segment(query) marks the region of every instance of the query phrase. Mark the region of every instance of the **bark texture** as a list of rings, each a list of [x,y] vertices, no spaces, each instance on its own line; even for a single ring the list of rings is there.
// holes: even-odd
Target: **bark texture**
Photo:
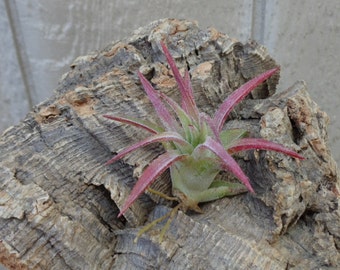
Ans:
[[[340,244],[339,175],[327,143],[328,116],[311,100],[304,82],[296,82],[288,89],[275,94],[279,75],[274,76],[257,89],[233,111],[227,126],[247,128],[253,137],[261,137],[281,143],[305,156],[306,160],[298,161],[278,153],[262,151],[249,151],[238,155],[237,159],[250,178],[256,194],[245,194],[201,205],[205,214],[178,213],[162,243],[157,240],[161,224],[142,236],[135,245],[133,240],[142,225],[169,212],[171,204],[150,194],[143,194],[122,219],[116,218],[119,210],[138,177],[148,163],[163,151],[159,145],[144,148],[110,166],[103,166],[116,152],[147,135],[138,129],[102,118],[102,114],[128,115],[152,120],[157,118],[135,73],[139,68],[158,89],[178,100],[178,92],[159,45],[159,40],[164,40],[180,68],[190,69],[196,101],[201,110],[212,115],[219,104],[234,90],[251,78],[277,65],[264,47],[252,42],[242,44],[215,29],[201,30],[194,21],[164,19],[153,23],[136,31],[128,38],[110,45],[102,51],[77,58],[50,99],[36,106],[21,123],[6,130],[0,139],[0,262],[10,269],[338,269],[340,265]],[[165,173],[152,187],[169,194],[170,188],[169,176]]]

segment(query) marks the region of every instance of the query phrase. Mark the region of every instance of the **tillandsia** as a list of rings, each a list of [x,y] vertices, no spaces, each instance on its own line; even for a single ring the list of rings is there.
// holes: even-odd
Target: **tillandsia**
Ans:
[[[138,71],[138,76],[148,97],[151,102],[162,125],[127,117],[103,115],[107,118],[143,129],[149,132],[151,136],[124,149],[106,163],[109,164],[115,162],[138,148],[154,143],[162,143],[166,151],[152,161],[143,172],[120,210],[119,217],[123,215],[139,196],[165,171],[169,168],[172,184],[172,194],[179,203],[175,210],[180,208],[184,211],[191,210],[201,212],[198,203],[211,201],[228,196],[238,194],[247,190],[254,192],[249,179],[232,156],[234,153],[251,149],[262,150],[272,150],[286,154],[294,158],[303,159],[301,155],[279,144],[259,138],[247,138],[248,131],[240,129],[223,129],[224,124],[231,110],[255,88],[280,69],[277,67],[267,71],[244,84],[230,95],[226,99],[219,107],[213,117],[199,111],[194,99],[189,72],[185,71],[184,76],[181,75],[165,44],[161,42],[162,49],[178,86],[181,97],[180,105],[163,93],[155,90],[149,81]],[[227,171],[234,175],[242,183],[222,181],[216,178],[220,171]],[[172,213],[166,216],[173,216]]]

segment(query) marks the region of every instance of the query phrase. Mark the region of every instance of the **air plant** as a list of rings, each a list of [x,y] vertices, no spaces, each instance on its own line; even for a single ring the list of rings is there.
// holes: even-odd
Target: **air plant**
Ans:
[[[147,95],[155,110],[162,126],[146,121],[126,117],[105,115],[105,117],[119,122],[129,124],[148,131],[152,135],[124,149],[106,163],[113,163],[137,149],[153,143],[162,143],[166,151],[151,162],[143,172],[120,210],[119,217],[123,215],[139,196],[165,171],[169,168],[172,184],[172,194],[179,202],[175,210],[180,208],[184,211],[191,210],[201,212],[198,204],[241,193],[247,190],[254,192],[249,179],[231,155],[240,151],[253,149],[262,150],[272,150],[286,154],[294,158],[303,159],[301,155],[279,144],[259,138],[247,138],[247,131],[240,129],[222,129],[225,122],[231,110],[255,88],[279,70],[278,67],[267,71],[246,83],[232,93],[220,106],[212,118],[198,110],[193,95],[193,91],[188,70],[182,77],[173,59],[164,43],[160,43],[177,84],[181,95],[181,105],[161,92],[155,90],[148,80],[138,71],[138,75]],[[216,176],[221,171],[231,172],[242,183],[229,182],[217,180]],[[167,216],[173,216],[173,212]]]

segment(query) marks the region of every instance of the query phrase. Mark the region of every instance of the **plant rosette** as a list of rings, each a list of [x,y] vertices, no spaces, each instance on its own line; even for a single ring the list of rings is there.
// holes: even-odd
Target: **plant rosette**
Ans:
[[[118,217],[122,216],[141,194],[166,170],[170,169],[173,195],[179,203],[169,214],[152,223],[147,229],[168,216],[173,217],[175,212],[180,208],[185,212],[191,210],[202,212],[198,204],[241,193],[247,191],[254,192],[249,179],[232,156],[235,153],[252,149],[277,151],[298,159],[304,159],[301,155],[279,144],[260,138],[247,138],[248,131],[240,129],[222,129],[231,110],[240,102],[254,89],[279,70],[279,67],[269,70],[247,82],[226,98],[216,111],[212,118],[198,110],[193,94],[189,72],[185,71],[183,78],[165,44],[161,41],[161,46],[177,83],[181,98],[181,104],[177,103],[172,99],[161,92],[155,90],[149,81],[138,71],[138,75],[145,91],[156,112],[162,126],[146,121],[127,117],[104,115],[104,117],[141,128],[149,132],[151,136],[128,147],[123,150],[105,164],[111,164],[137,149],[153,143],[162,143],[166,151],[151,162],[143,172],[120,210]],[[234,175],[241,183],[221,181],[215,178],[220,171],[227,171]]]

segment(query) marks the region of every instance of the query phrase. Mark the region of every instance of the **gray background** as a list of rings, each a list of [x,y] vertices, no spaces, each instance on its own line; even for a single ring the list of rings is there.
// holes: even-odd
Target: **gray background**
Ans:
[[[331,118],[329,133],[332,152],[338,162],[340,161],[340,121],[339,117],[340,93],[339,57],[338,48],[340,44],[340,0],[287,0],[283,1],[247,0],[188,0],[184,1],[174,0],[139,0],[59,0],[0,0],[0,56],[0,89],[1,105],[0,132],[9,126],[18,123],[32,107],[49,97],[63,74],[69,70],[69,66],[76,57],[103,48],[110,43],[129,35],[133,30],[154,20],[167,17],[196,20],[202,28],[212,27],[244,42],[251,37],[268,48],[270,53],[282,67],[279,91],[302,79],[307,82],[311,96]]]

